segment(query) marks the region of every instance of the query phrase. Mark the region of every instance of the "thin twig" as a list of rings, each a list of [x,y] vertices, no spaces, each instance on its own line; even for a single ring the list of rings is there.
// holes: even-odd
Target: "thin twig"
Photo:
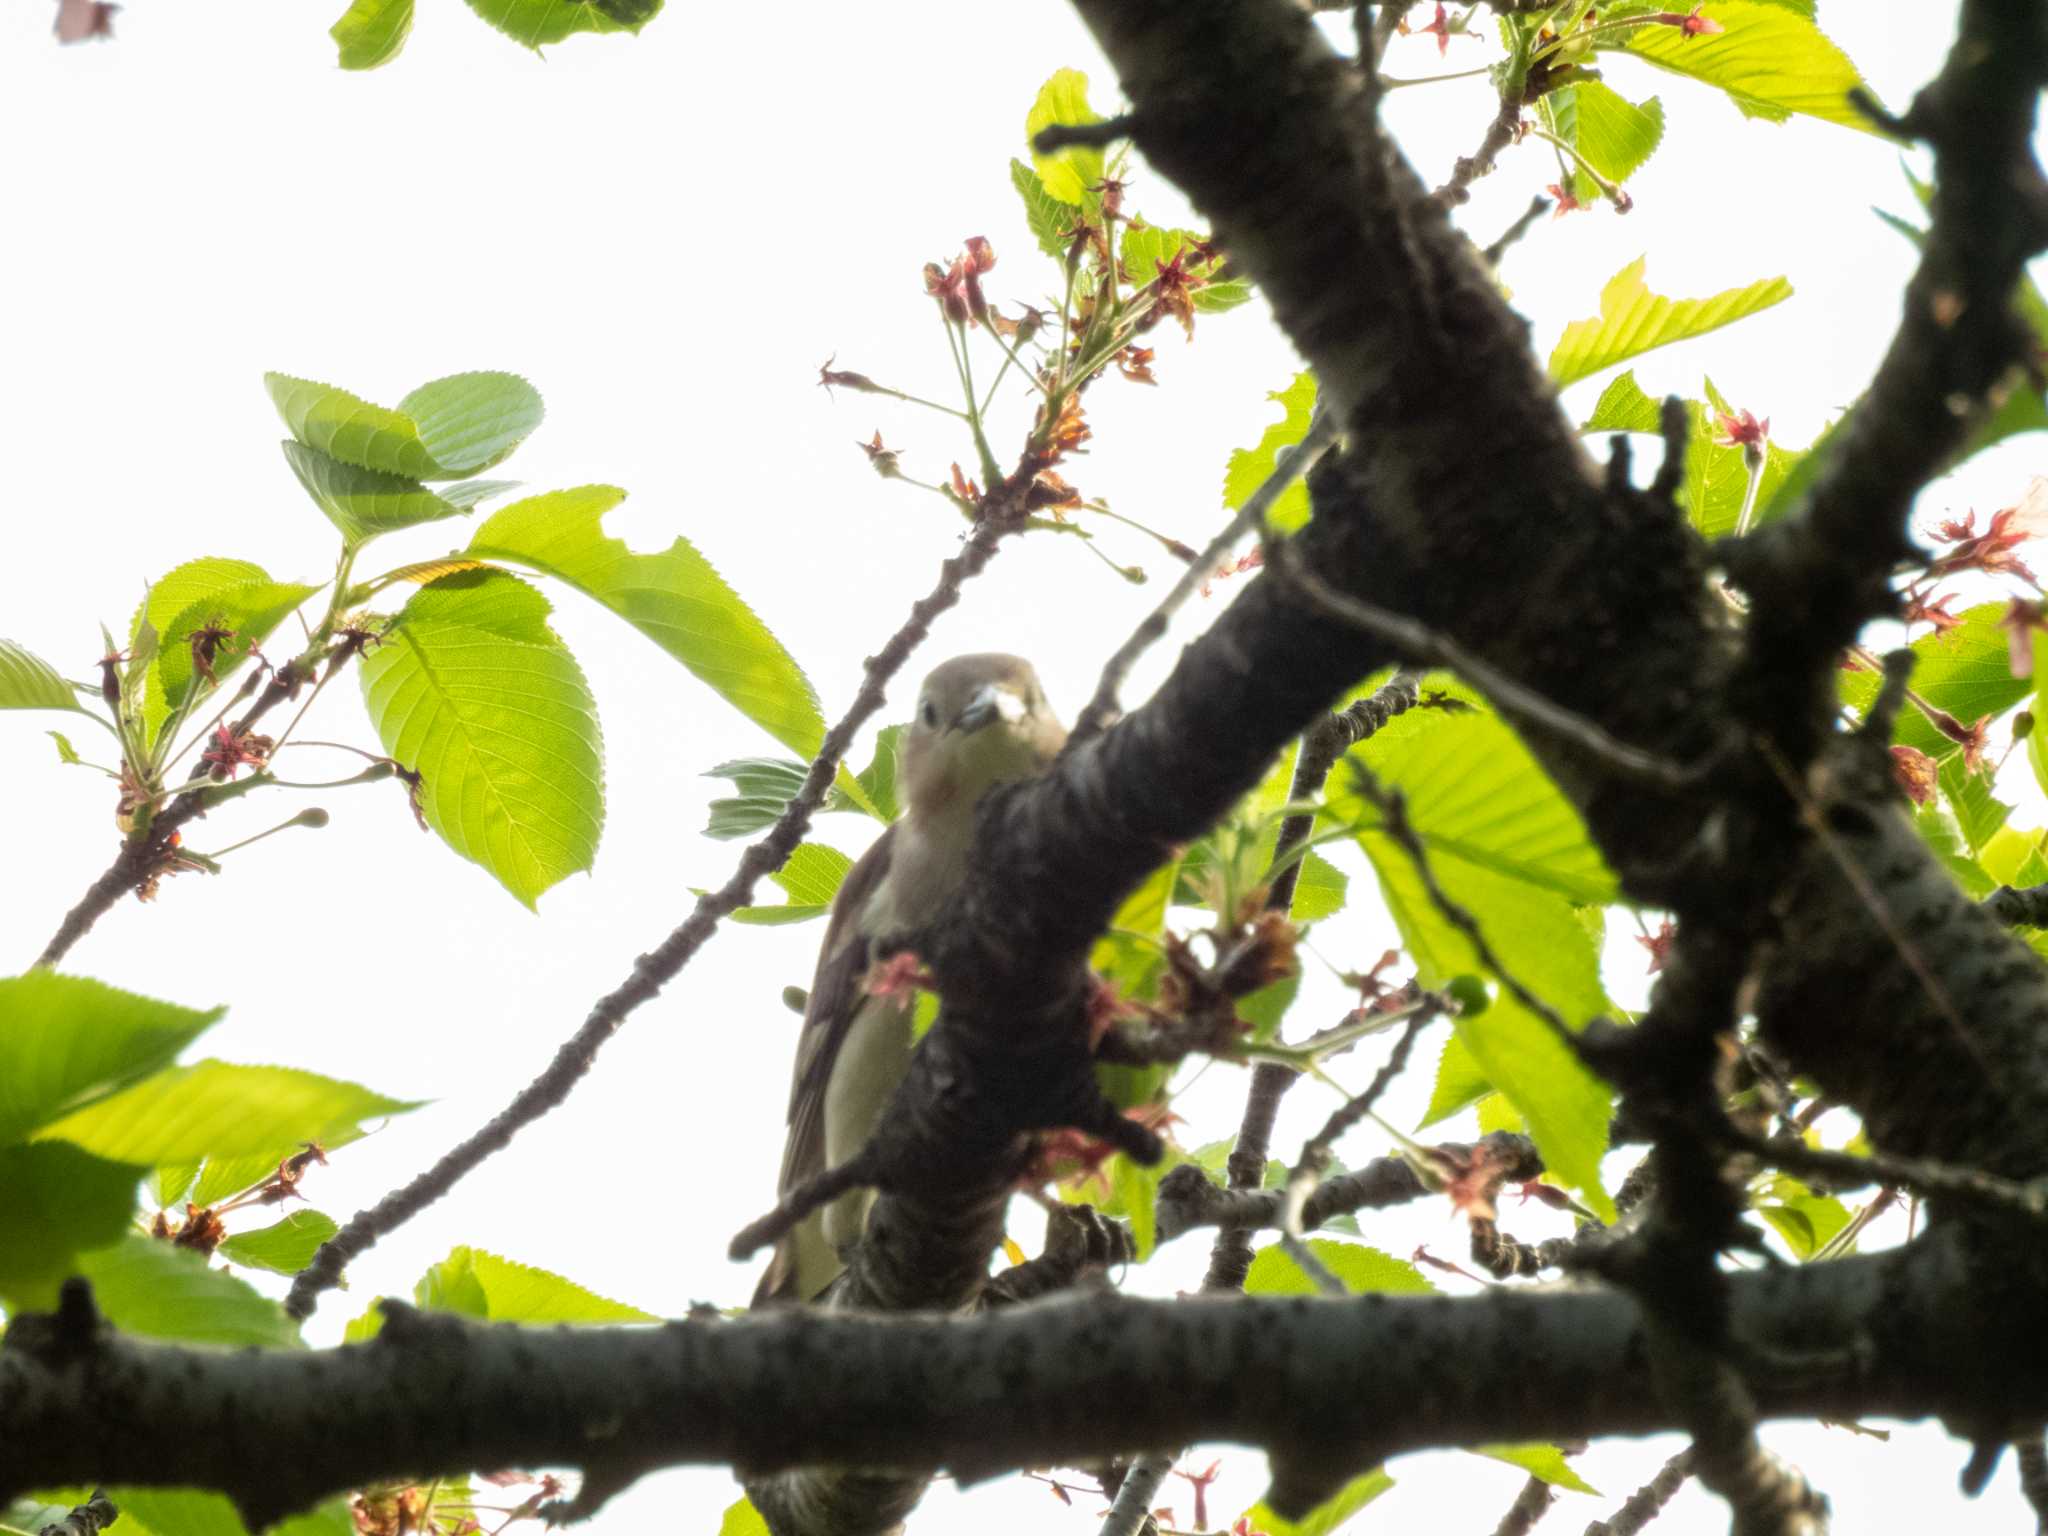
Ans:
[[[1279,454],[1273,472],[1253,491],[1237,514],[1189,566],[1156,609],[1137,628],[1105,665],[1095,693],[1077,720],[1068,740],[1068,751],[1099,733],[1119,717],[1119,691],[1139,657],[1166,632],[1172,617],[1212,574],[1220,560],[1248,531],[1262,524],[1266,511],[1295,478],[1304,473],[1336,439],[1336,426],[1328,411],[1318,408],[1302,441]]]
[[[1015,486],[1019,515],[1009,516],[992,489],[983,516],[961,552],[944,562],[937,583],[880,651],[866,661],[862,687],[843,716],[826,735],[801,787],[766,834],[747,848],[726,884],[699,899],[689,917],[652,951],[638,958],[626,980],[596,1003],[581,1026],[558,1049],[549,1066],[492,1119],[408,1183],[357,1214],[318,1250],[311,1263],[295,1277],[284,1306],[299,1321],[311,1315],[321,1292],[338,1284],[347,1263],[452,1189],[455,1183],[510,1141],[516,1133],[562,1103],[592,1065],[600,1048],[636,1008],[659,994],[711,936],[722,918],[751,900],[755,882],[782,866],[801,840],[858,728],[884,704],[886,685],[926,635],[933,620],[958,602],[961,585],[984,569],[1004,537],[1022,528],[1021,501],[1028,475]]]
[[[1584,1536],[1635,1536],[1659,1513],[1692,1471],[1693,1451],[1689,1448],[1672,1457],[1651,1480],[1630,1497],[1610,1519],[1589,1524]]]

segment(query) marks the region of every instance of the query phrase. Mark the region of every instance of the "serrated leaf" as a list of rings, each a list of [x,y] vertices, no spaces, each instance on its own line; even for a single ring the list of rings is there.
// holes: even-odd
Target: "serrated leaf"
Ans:
[[[601,518],[626,497],[622,489],[589,486],[522,499],[494,513],[474,534],[468,553],[522,565],[565,581],[626,619],[743,713],[805,759],[815,755],[824,737],[824,722],[811,684],[784,647],[692,544],[680,537],[662,554],[635,554],[622,541],[602,535]]]
[[[297,1069],[240,1065],[208,1060],[188,1066],[166,1068],[107,1098],[41,1126],[35,1140],[63,1139],[109,1160],[152,1166],[191,1164],[207,1159],[267,1158],[271,1163],[309,1141],[336,1146],[359,1134],[360,1122],[403,1112],[418,1105],[389,1098],[348,1082]]]
[[[1154,281],[1179,252],[1205,242],[1209,238],[1186,229],[1166,228],[1143,224],[1127,224],[1121,240],[1119,258],[1130,283],[1141,287]],[[1250,282],[1240,279],[1209,281],[1209,274],[1222,270],[1221,263],[1209,263],[1191,257],[1186,267],[1191,278],[1200,284],[1193,287],[1189,298],[1194,308],[1202,312],[1223,312],[1248,302],[1253,291]]]
[[[1716,414],[1728,412],[1728,405],[1709,380],[1704,383],[1708,401],[1685,401],[1688,426],[1685,471],[1680,481],[1679,499],[1692,525],[1706,539],[1732,534],[1749,493],[1749,472],[1741,447],[1716,441],[1721,429]],[[1820,444],[1801,450],[1769,442],[1749,528],[1755,530],[1791,512],[1800,489],[1811,480],[1810,459]],[[1607,386],[1581,431],[1660,433],[1660,405],[1641,389],[1632,370],[1620,374]]]
[[[355,0],[330,29],[330,36],[337,45],[339,66],[346,70],[371,70],[388,62],[401,51],[410,32],[414,14],[414,0]]]
[[[591,867],[603,823],[601,740],[592,697],[579,666],[545,623],[550,606],[536,590],[506,572],[484,569],[442,578],[417,591],[359,669],[366,708],[387,754],[422,776],[419,800],[428,823],[457,854],[481,864],[526,906],[563,877]]]
[[[1243,1517],[1251,1529],[1266,1536],[1328,1536],[1343,1526],[1368,1505],[1393,1487],[1395,1481],[1381,1468],[1376,1468],[1350,1481],[1338,1493],[1297,1522],[1283,1519],[1263,1501],[1252,1506]]]
[[[265,386],[294,440],[342,463],[414,480],[437,478],[440,467],[420,439],[417,426],[403,413],[376,406],[338,387],[273,372],[264,374]]]
[[[1056,260],[1064,260],[1065,236],[1075,223],[1074,211],[1049,193],[1035,171],[1020,160],[1012,159],[1010,165],[1012,183],[1023,202],[1027,224],[1041,251]]]
[[[723,840],[747,836],[773,824],[802,785],[806,772],[805,765],[779,759],[737,759],[714,767],[703,776],[731,779],[739,794],[710,801],[705,836]]]
[[[783,905],[744,907],[731,913],[734,921],[762,924],[788,924],[825,915],[853,862],[849,856],[827,845],[806,842],[794,850],[781,869],[769,876],[789,897]]]
[[[142,714],[148,740],[153,741],[171,711],[184,703],[190,709],[228,682],[277,626],[319,589],[310,584],[260,580],[228,588],[192,604],[161,626],[161,646],[147,677]],[[192,655],[192,635],[212,626],[233,632],[217,642],[211,659],[212,681],[197,672]]]
[[[656,1315],[600,1295],[551,1272],[515,1262],[480,1249],[458,1245],[447,1258],[427,1271],[415,1288],[415,1297],[420,1307],[455,1312],[493,1322],[538,1323],[636,1323],[660,1321]]]
[[[202,557],[182,563],[150,585],[130,621],[127,648],[131,653],[128,665],[131,675],[140,676],[142,670],[154,662],[164,631],[186,608],[242,586],[271,580],[264,568],[251,562],[215,557]]]
[[[56,745],[61,761],[67,765],[85,765],[84,761],[77,752],[70,739],[60,732],[51,730],[46,732]]]
[[[1510,996],[1500,995],[1482,1015],[1458,1017],[1455,1026],[1487,1080],[1521,1112],[1549,1170],[1564,1184],[1578,1190],[1603,1219],[1611,1219],[1612,1206],[1598,1179],[1607,1144],[1612,1094],[1552,1032],[1550,1026]],[[1451,898],[1474,915],[1501,960],[1520,981],[1577,1025],[1598,1010],[1584,1003],[1598,994],[1597,958],[1562,898],[1447,855],[1432,857],[1432,870]],[[1439,986],[1458,974],[1476,974],[1482,969],[1468,939],[1437,912],[1399,850],[1374,833],[1361,838],[1381,878],[1382,890],[1425,985]]]
[[[462,515],[467,510],[439,496],[416,479],[349,464],[296,441],[286,440],[281,445],[288,464],[309,496],[341,534],[345,548],[352,551],[384,533]]]
[[[1312,1236],[1305,1240],[1311,1252],[1354,1294],[1433,1294],[1436,1288],[1415,1265],[1364,1244]],[[1316,1285],[1279,1243],[1272,1243],[1256,1251],[1244,1288],[1248,1295],[1316,1295]]]
[[[1302,860],[1290,914],[1295,921],[1306,924],[1322,920],[1343,909],[1348,893],[1348,876],[1320,854],[1310,851]]]
[[[1568,323],[1549,360],[1548,369],[1553,381],[1562,387],[1650,350],[1716,330],[1790,298],[1793,289],[1783,276],[1765,279],[1702,299],[1677,300],[1652,292],[1644,280],[1646,256],[1623,268],[1603,289],[1598,317]]]
[[[305,1268],[319,1247],[339,1230],[335,1222],[320,1211],[302,1208],[269,1226],[229,1236],[217,1248],[218,1255],[229,1262],[291,1276]]]
[[[1982,849],[2011,816],[2012,807],[1999,800],[1993,792],[1994,774],[1990,772],[1971,772],[1961,752],[1956,752],[1940,764],[1938,779],[1943,796],[1953,811],[1960,833],[1968,850],[1973,854]]]
[[[1075,69],[1062,69],[1054,73],[1041,88],[1026,117],[1025,140],[1029,146],[1041,129],[1053,125],[1083,125],[1102,121],[1087,101],[1087,75]],[[1070,205],[1081,205],[1088,190],[1101,182],[1105,173],[1105,156],[1099,147],[1075,146],[1048,156],[1031,149],[1033,164],[1044,188],[1051,197]]]
[[[900,747],[903,725],[890,725],[878,732],[874,753],[869,765],[857,775],[857,782],[868,799],[871,814],[886,824],[897,819],[901,813],[897,787]],[[834,808],[828,799],[827,809]]]
[[[1581,432],[1612,432],[1658,434],[1661,429],[1661,402],[1652,398],[1640,387],[1633,370],[1627,370],[1617,376],[1605,387],[1590,416],[1581,426]]]
[[[1424,716],[1418,723],[1385,730],[1334,767],[1325,787],[1329,814],[1361,828],[1380,825],[1379,812],[1363,794],[1352,765],[1364,765],[1378,783],[1402,793],[1408,822],[1428,850],[1451,853],[1468,862],[1558,893],[1578,903],[1603,903],[1617,898],[1617,884],[1573,806],[1539,766],[1515,733],[1491,711]]]
[[[1513,1465],[1552,1486],[1595,1496],[1599,1492],[1572,1469],[1558,1446],[1539,1442],[1519,1445],[1491,1445],[1472,1448],[1471,1454]]]
[[[1779,122],[1796,112],[1871,134],[1881,130],[1849,101],[1850,92],[1864,83],[1848,56],[1820,30],[1810,11],[1766,0],[1713,0],[1702,8],[1705,15],[1721,24],[1722,33],[1693,37],[1672,26],[1643,26],[1626,33],[1626,51],[1655,66],[1722,89],[1744,115]]]
[[[579,33],[635,32],[660,9],[658,2],[635,22],[621,22],[598,7],[581,0],[468,0],[471,9],[487,23],[525,47],[536,50]]]
[[[378,577],[372,585],[377,591],[403,581],[423,587],[442,577],[484,568],[487,562],[465,557],[451,556],[412,562],[395,568]]]
[[[440,472],[424,478],[447,478],[473,475],[503,461],[541,424],[545,413],[542,398],[532,385],[517,375],[500,371],[473,371],[436,379],[414,389],[399,402],[398,411],[414,424],[419,440]]]
[[[0,982],[0,1144],[17,1141],[35,1129],[97,1104],[166,1067],[201,1032],[222,1017],[226,1009],[194,1010],[120,990],[97,981],[39,969]]]
[[[1981,604],[1963,611],[1960,625],[1948,632],[1925,635],[1908,646],[1916,658],[1910,684],[1914,692],[1967,727],[1987,716],[1999,715],[2027,698],[2035,683],[2012,676],[2007,632],[2000,622],[2009,606],[2002,601]],[[1937,731],[1911,702],[1900,710],[1893,740],[1941,759],[1961,750],[1959,745]],[[1879,687],[1878,675],[1870,671],[1838,672],[1840,698],[1859,713],[1866,712]]]
[[[75,1255],[119,1240],[131,1227],[142,1169],[97,1158],[65,1142],[0,1146],[0,1303],[14,1311],[47,1309],[55,1300],[59,1281],[74,1268]]]
[[[1571,141],[1592,168],[1612,183],[1623,183],[1643,165],[1660,144],[1665,125],[1662,104],[1654,96],[1638,106],[1598,80],[1584,80],[1555,94],[1571,93],[1576,111],[1575,131]]]
[[[1418,1129],[1435,1124],[1479,1101],[1494,1090],[1461,1036],[1454,1031],[1446,1040],[1441,1052],[1431,1097]]]
[[[1317,385],[1312,373],[1302,372],[1281,391],[1269,393],[1268,398],[1280,403],[1284,411],[1280,422],[1267,426],[1255,448],[1232,450],[1227,464],[1223,489],[1223,506],[1230,511],[1239,511],[1274,472],[1280,452],[1301,442],[1308,432],[1316,402]],[[1310,509],[1305,482],[1299,477],[1268,507],[1268,522],[1282,532],[1293,532],[1309,521]]]
[[[0,639],[0,709],[52,709],[83,713],[87,712],[79,702],[75,691],[50,664],[26,649],[10,641]],[[77,760],[60,735],[59,741],[68,762]]]
[[[128,1334],[205,1344],[288,1348],[300,1345],[297,1326],[277,1304],[241,1280],[209,1265],[203,1256],[163,1241],[131,1234],[118,1244],[81,1256],[78,1270],[92,1282],[95,1302],[113,1325]]]

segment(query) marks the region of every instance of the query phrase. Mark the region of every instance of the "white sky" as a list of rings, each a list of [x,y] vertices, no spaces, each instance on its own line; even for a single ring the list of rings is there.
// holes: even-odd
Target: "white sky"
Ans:
[[[486,29],[453,0],[425,0],[406,53],[368,77],[336,70],[323,6],[242,0],[131,5],[113,43],[56,49],[42,0],[0,10],[4,290],[16,295],[0,338],[0,416],[11,532],[0,560],[0,631],[81,675],[155,575],[200,553],[254,559],[283,579],[322,579],[333,538],[282,462],[264,369],[329,380],[388,404],[422,380],[475,367],[519,370],[547,396],[548,423],[503,470],[537,489],[610,481],[633,493],[607,527],[645,549],[683,532],[720,566],[809,671],[832,717],[962,530],[937,500],[875,479],[852,444],[878,427],[923,479],[967,454],[934,417],[814,386],[822,360],[942,397],[951,375],[918,270],[984,233],[1000,253],[991,294],[1032,301],[1055,281],[1027,235],[1005,172],[1039,81],[1063,64],[1089,71],[1098,108],[1114,106],[1112,75],[1066,5],[674,6],[638,40],[576,38],[539,60]],[[557,624],[593,680],[607,736],[608,826],[596,868],[523,911],[485,875],[419,835],[390,787],[329,795],[330,830],[275,839],[231,860],[225,878],[173,880],[153,908],[125,903],[73,952],[72,969],[187,1004],[232,1003],[207,1053],[312,1068],[436,1103],[350,1149],[313,1180],[313,1202],[339,1219],[407,1176],[498,1109],[738,851],[699,837],[713,763],[775,747],[633,631],[564,593]],[[631,1019],[571,1102],[353,1268],[351,1293],[328,1296],[308,1336],[325,1343],[377,1293],[402,1294],[457,1242],[491,1249],[664,1314],[746,1299],[754,1276],[721,1257],[728,1235],[771,1201],[794,1025],[776,993],[807,979],[819,930],[727,929],[666,996]],[[1625,220],[1602,210],[1539,226],[1504,271],[1545,349],[1614,271],[1646,250],[1657,290],[1696,296],[1783,270],[1798,296],[1765,316],[1638,364],[1646,388],[1697,393],[1702,372],[1798,446],[1855,394],[1888,339],[1912,253],[1867,210],[1909,205],[1893,148],[1828,125],[1749,123],[1701,88],[1623,61],[1608,76],[1626,94],[1662,96],[1671,126]],[[1255,440],[1298,362],[1258,307],[1201,321],[1195,348],[1161,329],[1156,393],[1110,380],[1090,397],[1095,452],[1069,478],[1196,545],[1216,526],[1226,451]],[[1172,576],[1153,545],[1106,528],[1103,548],[1156,578],[1132,590],[1067,538],[1012,544],[910,669],[971,649],[1028,651],[1070,719],[1101,663]],[[24,965],[114,849],[102,779],[60,767],[36,717],[0,726],[12,820],[0,932]],[[2030,1527],[2009,1472],[1967,1512],[1953,1490],[1964,1449],[1923,1428],[1881,1442],[1805,1426],[1768,1431],[1833,1497],[1842,1529]],[[1399,1460],[1396,1486],[1355,1529],[1491,1529],[1522,1481],[1514,1469],[1450,1453]],[[1823,18],[1887,101],[1902,105],[1950,36],[1947,0],[1833,0]],[[1042,1487],[1008,1478],[964,1496],[935,1489],[911,1529],[1092,1531],[1093,1508],[1063,1512]],[[712,1531],[734,1488],[720,1468],[652,1477],[609,1507],[596,1528]],[[1396,93],[1395,120],[1427,172],[1473,146],[1491,109],[1482,81]],[[1579,1465],[1608,1498],[1565,1497],[1560,1532],[1607,1513],[1678,1445],[1670,1441],[1597,1447]],[[1922,511],[2010,503],[2041,457],[2038,438],[1987,456]],[[1510,154],[1465,216],[1484,240],[1556,173],[1535,144]],[[1182,1100],[1193,1144],[1234,1131],[1243,1077],[1220,1067]],[[1386,1249],[1462,1252],[1456,1224],[1435,1207],[1369,1229]],[[1398,43],[1389,68],[1411,77],[1480,62],[1481,44]],[[1338,964],[1370,962],[1387,931],[1354,911],[1316,938]],[[1207,1245],[1187,1238],[1131,1282],[1160,1293],[1194,1283]],[[1724,1508],[1689,1486],[1657,1527],[1676,1536],[1726,1529]],[[374,744],[349,689],[336,689],[307,733]],[[1224,1523],[1260,1492],[1259,1457],[1225,1449]],[[430,527],[379,545],[391,564],[443,550],[466,533]],[[1132,196],[1156,223],[1184,220],[1171,190],[1141,169]],[[1286,1157],[1330,1105],[1301,1091],[1275,1145]],[[204,849],[269,824],[260,806],[190,839]],[[1007,458],[1028,409],[1016,391],[991,437]],[[821,837],[856,852],[867,825],[834,816]],[[1172,645],[1147,658],[1133,702],[1171,665]],[[1419,1109],[1430,1074],[1418,1071],[1397,1104]],[[1341,1150],[1353,1162],[1385,1150],[1362,1135]],[[1583,417],[1605,376],[1567,399]]]

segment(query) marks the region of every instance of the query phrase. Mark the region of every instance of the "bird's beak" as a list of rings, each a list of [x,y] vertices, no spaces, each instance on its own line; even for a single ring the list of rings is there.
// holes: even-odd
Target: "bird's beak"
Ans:
[[[954,722],[954,728],[964,733],[972,733],[1000,718],[1013,723],[1022,719],[1028,711],[1027,703],[1019,694],[993,683],[985,683],[978,689]]]

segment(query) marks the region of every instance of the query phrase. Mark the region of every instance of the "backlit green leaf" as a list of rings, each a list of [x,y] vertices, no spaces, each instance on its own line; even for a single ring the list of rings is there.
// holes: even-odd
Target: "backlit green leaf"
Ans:
[[[417,591],[360,667],[364,703],[386,752],[422,777],[419,800],[429,825],[460,855],[478,862],[526,905],[567,875],[591,867],[603,823],[601,743],[593,699],[579,667],[545,622],[550,606],[534,588],[504,572],[486,569],[444,577]]]
[[[0,709],[52,709],[86,713],[75,692],[50,663],[10,641],[0,639]],[[67,752],[67,761],[76,756]]]
[[[1364,1244],[1321,1237],[1306,1238],[1308,1249],[1354,1294],[1431,1294],[1437,1289],[1415,1265]],[[1316,1295],[1316,1285],[1279,1243],[1272,1243],[1256,1251],[1245,1285],[1247,1295]]]
[[[1280,403],[1283,409],[1282,420],[1267,427],[1255,448],[1233,450],[1228,460],[1223,489],[1223,506],[1237,512],[1275,471],[1280,453],[1304,440],[1311,422],[1316,401],[1316,383],[1313,374],[1303,371],[1284,390],[1270,393],[1267,397]],[[1308,521],[1311,510],[1304,480],[1299,477],[1268,507],[1267,521],[1282,532],[1294,532]]]
[[[1874,134],[1878,127],[1849,101],[1849,93],[1863,83],[1857,69],[1842,50],[1822,32],[1808,10],[1768,0],[1713,0],[1702,8],[1705,16],[1721,24],[1723,32],[1694,37],[1670,26],[1643,26],[1624,33],[1628,52],[1660,68],[1699,80],[1724,91],[1744,115],[1779,122],[1795,112]]]
[[[46,1124],[35,1134],[38,1140],[63,1139],[107,1159],[155,1167],[257,1156],[271,1165],[309,1140],[332,1148],[359,1135],[361,1122],[405,1111],[416,1105],[382,1096],[355,1084],[296,1069],[205,1061],[188,1066],[166,1068],[108,1098]]]
[[[1065,238],[1076,222],[1073,209],[1052,196],[1046,189],[1036,172],[1019,160],[1013,159],[1011,163],[1011,180],[1023,202],[1027,223],[1041,251],[1056,260],[1063,260],[1065,251]]]
[[[318,1248],[339,1230],[333,1220],[317,1210],[299,1209],[272,1225],[228,1236],[216,1250],[221,1258],[233,1263],[287,1275],[296,1274],[310,1262]]]
[[[313,585],[262,580],[227,588],[189,605],[160,627],[161,645],[148,675],[143,702],[143,719],[152,741],[173,708],[184,703],[189,711],[231,679],[274,629],[319,589]],[[210,680],[196,667],[193,636],[229,630],[212,644]]]
[[[743,1497],[724,1511],[718,1536],[771,1536],[765,1520],[747,1498]]]
[[[440,471],[429,479],[474,475],[503,461],[540,425],[545,415],[543,400],[530,383],[515,374],[498,371],[475,371],[444,377],[417,387],[399,402],[398,411],[414,423],[419,439]]]
[[[457,1312],[491,1322],[538,1323],[639,1323],[660,1321],[655,1314],[599,1295],[556,1274],[499,1257],[479,1249],[463,1246],[452,1249],[448,1258],[429,1269],[414,1289],[416,1301],[424,1308]]]
[[[1547,366],[1553,380],[1562,387],[1627,359],[1680,340],[1710,332],[1790,298],[1793,288],[1784,277],[1769,278],[1702,299],[1677,300],[1651,292],[1644,279],[1647,258],[1639,258],[1610,280],[1602,292],[1599,317],[1567,324]]]
[[[601,517],[624,500],[625,492],[613,487],[591,486],[522,499],[497,511],[477,530],[468,553],[519,564],[560,579],[618,613],[783,744],[808,760],[824,740],[824,722],[811,684],[783,646],[698,551],[682,537],[661,554],[637,554],[601,532]]]
[[[1961,625],[1944,633],[1929,633],[1909,645],[1916,661],[1910,682],[1913,691],[1966,727],[2010,709],[2034,692],[2033,682],[2012,676],[2008,634],[2001,622],[2009,605],[2000,601],[1980,604],[1960,613]],[[1893,739],[1940,759],[1960,750],[1959,744],[1939,732],[1911,702],[1900,710]],[[1867,710],[1878,689],[1878,674],[1867,670],[1838,673],[1841,699],[1860,712]]]
[[[102,1160],[62,1141],[0,1147],[0,1303],[12,1310],[47,1309],[55,1300],[59,1281],[73,1270],[76,1254],[118,1241],[131,1227],[142,1168]]]
[[[1472,1448],[1473,1454],[1513,1465],[1553,1486],[1595,1496],[1599,1492],[1572,1469],[1558,1446],[1539,1442],[1519,1445],[1493,1445]]]
[[[415,479],[349,464],[289,439],[282,444],[285,458],[309,496],[341,533],[345,549],[354,550],[383,533],[461,515],[466,509],[437,495]]]
[[[1343,1526],[1368,1505],[1394,1486],[1394,1480],[1382,1468],[1375,1468],[1348,1483],[1340,1492],[1297,1522],[1284,1520],[1263,1501],[1252,1506],[1243,1517],[1251,1529],[1267,1536],[1328,1536]]]
[[[829,913],[832,900],[854,861],[847,855],[827,845],[806,842],[794,850],[782,868],[770,877],[789,897],[782,905],[742,907],[731,914],[735,921],[762,924],[783,924],[808,920]]]
[[[660,0],[641,0],[636,4],[613,0],[609,13],[603,5],[585,0],[467,0],[472,10],[489,24],[526,47],[537,50],[578,33],[637,32],[660,8]]]
[[[1026,117],[1025,132],[1028,145],[1043,128],[1052,125],[1085,125],[1102,120],[1087,102],[1087,76],[1078,70],[1063,69],[1056,72],[1045,82]],[[1069,205],[1082,205],[1085,192],[1103,180],[1105,161],[1102,149],[1078,145],[1046,156],[1031,149],[1034,166],[1047,194]]]
[[[414,0],[354,0],[349,9],[330,27],[330,36],[337,45],[340,67],[347,70],[369,70],[385,64],[402,50],[413,23]]]
[[[199,1034],[222,1016],[225,1009],[193,1010],[110,987],[97,981],[38,969],[0,983],[0,1144],[22,1139],[32,1130],[99,1103],[164,1068]]]
[[[208,1264],[202,1255],[133,1233],[115,1245],[82,1256],[78,1269],[92,1282],[95,1302],[113,1325],[123,1332],[148,1337],[226,1346],[298,1347],[298,1329],[279,1304],[256,1291],[246,1282]]]

